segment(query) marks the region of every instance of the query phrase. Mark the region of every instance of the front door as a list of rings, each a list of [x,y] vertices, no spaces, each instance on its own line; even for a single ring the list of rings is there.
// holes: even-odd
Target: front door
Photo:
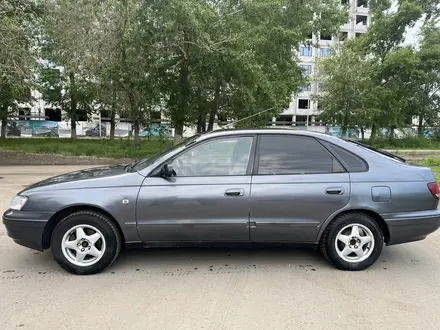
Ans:
[[[143,241],[180,242],[190,242],[249,241],[249,203],[251,178],[250,174],[251,168],[250,163],[254,140],[254,136],[237,136],[212,139],[201,142],[190,148],[168,162],[172,165],[177,175],[170,178],[152,177],[147,177],[140,190],[137,205],[137,220],[139,233]]]
[[[349,175],[332,155],[314,138],[291,135],[260,135],[257,147],[256,165],[252,179],[250,224],[251,240],[257,242],[286,242],[309,243],[315,240],[319,227],[331,214],[345,206],[349,202],[350,190]]]

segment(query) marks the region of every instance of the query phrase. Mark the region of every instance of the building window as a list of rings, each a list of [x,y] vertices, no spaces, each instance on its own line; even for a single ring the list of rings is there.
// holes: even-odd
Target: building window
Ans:
[[[361,37],[363,34],[364,33],[356,33],[355,36],[357,38]]]
[[[367,21],[368,17],[364,15],[356,15],[356,24],[358,25],[362,25],[366,26],[367,25]]]
[[[292,120],[293,116],[291,115],[281,115],[276,118],[275,126],[291,126],[292,124]]]
[[[351,1],[347,0],[341,0],[341,4],[344,5],[349,5],[349,2]]]
[[[310,100],[308,99],[299,99],[298,102],[298,108],[301,109],[309,109],[310,107]]]
[[[20,108],[19,111],[19,120],[30,120],[31,110],[30,108]]]
[[[368,6],[368,0],[357,0],[357,7],[362,7],[367,8]]]
[[[324,88],[325,84],[321,82],[322,83],[318,83],[318,91],[321,92],[325,90]]]
[[[88,115],[86,112],[79,112],[77,115],[77,120],[80,121],[87,121],[89,120]]]
[[[161,112],[159,111],[152,111],[151,114],[151,120],[152,122],[156,122],[160,123],[161,121]]]
[[[300,64],[300,68],[303,70],[304,74],[309,75],[313,74],[312,73],[312,66],[310,65]]]
[[[331,49],[329,48],[320,48],[320,56],[322,57],[326,57],[330,56],[331,52]]]
[[[303,115],[297,115],[296,118],[296,126],[305,126],[307,122],[307,116]]]
[[[320,39],[323,40],[332,40],[332,36],[327,34],[320,34]]]
[[[109,110],[100,110],[101,122],[110,122],[111,120],[111,111]]]
[[[340,35],[340,40],[343,41],[347,39],[348,37],[348,32],[342,31]]]
[[[311,91],[311,85],[312,84],[308,83],[306,84],[302,86],[301,85],[300,92],[304,92]]]
[[[45,116],[47,120],[52,121],[60,122],[61,120],[61,110],[59,109],[50,109],[48,108],[44,110],[45,112]]]
[[[310,47],[300,47],[300,55],[303,56],[308,56],[308,57],[312,56],[312,48]]]

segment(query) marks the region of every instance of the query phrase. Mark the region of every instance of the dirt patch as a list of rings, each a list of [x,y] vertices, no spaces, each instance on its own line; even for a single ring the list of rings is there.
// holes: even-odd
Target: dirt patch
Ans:
[[[80,156],[75,157],[50,154],[38,154],[20,153],[12,151],[0,151],[0,166],[13,165],[104,165],[119,164],[126,163],[132,161],[131,159],[119,159],[99,158]]]

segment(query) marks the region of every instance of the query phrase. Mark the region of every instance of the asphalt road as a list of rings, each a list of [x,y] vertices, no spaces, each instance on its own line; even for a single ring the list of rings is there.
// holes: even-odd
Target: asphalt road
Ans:
[[[440,329],[440,231],[423,241],[386,248],[377,263],[366,271],[353,273],[335,270],[324,261],[318,253],[309,250],[283,249],[164,249],[123,252],[113,266],[102,274],[82,277],[70,275],[59,268],[48,251],[41,253],[17,245],[6,236],[4,226],[0,224],[0,329],[227,329]],[[26,166],[22,167],[0,167],[0,208],[5,211],[12,196],[26,185],[52,175],[80,168],[63,166]]]

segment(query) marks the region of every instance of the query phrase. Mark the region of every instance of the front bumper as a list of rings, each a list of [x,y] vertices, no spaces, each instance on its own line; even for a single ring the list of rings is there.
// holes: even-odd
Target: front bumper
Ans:
[[[391,245],[405,243],[415,241],[422,240],[435,231],[440,227],[440,210],[431,210],[427,211],[407,212],[402,213],[384,214],[382,215],[388,226],[390,234],[390,238],[387,245]]]
[[[16,243],[36,250],[43,251],[42,242],[44,229],[48,221],[53,214],[54,213],[48,213],[19,211],[8,209],[3,215],[3,220],[8,236],[12,238]]]

